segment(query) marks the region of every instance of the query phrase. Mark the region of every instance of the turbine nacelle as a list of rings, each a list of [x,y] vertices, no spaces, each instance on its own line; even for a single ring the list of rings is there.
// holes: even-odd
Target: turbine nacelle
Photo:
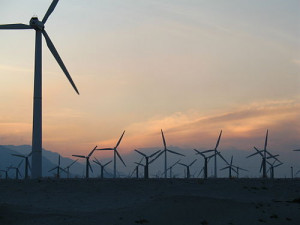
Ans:
[[[38,30],[42,30],[40,31],[44,30],[44,23],[38,20],[38,17],[32,17],[30,20],[30,25],[33,29]]]

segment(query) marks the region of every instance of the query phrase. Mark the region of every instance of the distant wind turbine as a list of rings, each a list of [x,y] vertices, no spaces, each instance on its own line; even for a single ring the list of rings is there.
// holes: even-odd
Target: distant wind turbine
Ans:
[[[33,122],[32,145],[32,178],[37,178],[42,177],[42,34],[46,41],[48,48],[67,77],[67,78],[77,93],[79,93],[69,73],[64,64],[51,40],[45,30],[45,24],[47,20],[51,14],[54,10],[59,0],[53,0],[44,17],[41,22],[37,17],[32,17],[30,21],[29,25],[19,23],[17,24],[10,24],[0,25],[0,29],[34,29],[36,34],[35,45],[35,57],[34,80],[34,92],[33,115]]]
[[[229,164],[225,167],[219,170],[223,170],[228,169],[229,171],[229,178],[232,178],[232,171],[234,171],[237,175],[237,170],[232,167],[234,167],[232,163],[233,163],[233,155],[231,158],[230,164]]]
[[[117,150],[118,147],[124,135],[125,131],[126,130],[124,130],[120,138],[115,147],[111,148],[107,148],[97,149],[95,150],[113,150],[114,152],[114,160],[113,158],[114,164],[114,176],[112,177],[116,178],[116,156],[118,156],[118,157],[126,168],[126,165],[122,158],[121,157],[121,156]]]
[[[204,164],[203,169],[204,175],[204,179],[207,179],[208,177],[208,162],[213,156],[214,158],[214,155],[206,156],[204,153],[208,151],[204,151],[200,152],[199,150],[195,149],[193,150],[197,152],[195,153],[201,155],[204,159]],[[200,171],[199,175],[200,175],[202,171]],[[214,151],[212,150],[207,150],[210,151]]]
[[[279,163],[275,165],[276,161],[275,159],[273,163],[271,163],[267,161],[267,162],[270,166],[270,168],[266,171],[269,172],[270,172],[270,178],[273,179],[274,179],[274,168],[275,168],[282,165],[284,163]]]
[[[147,179],[149,178],[149,164],[151,164],[153,161],[152,160],[149,162],[149,158],[152,158],[153,157],[161,151],[159,150],[148,156],[144,153],[140,151],[135,149],[136,152],[142,155],[145,159],[145,165],[143,165],[144,167],[144,178]]]
[[[63,169],[66,170],[67,174],[67,178],[70,178],[70,171],[69,171],[71,166],[75,164],[78,160],[78,159],[75,160],[70,164],[66,167]]]
[[[225,161],[226,164],[230,164],[227,161],[221,154],[217,149],[219,145],[222,133],[222,130],[221,130],[217,141],[216,144],[215,148],[210,150],[202,151],[202,153],[210,152],[214,152],[214,177],[217,178],[217,156],[218,156]]]
[[[86,160],[86,178],[89,178],[89,171],[90,169],[93,173],[93,170],[90,164],[89,160],[95,150],[96,150],[97,146],[95,146],[93,150],[86,156],[80,155],[72,155],[72,156],[81,158],[85,158]]]
[[[163,131],[162,130],[161,128],[161,133],[163,141],[164,148],[165,149],[161,151],[152,161],[156,160],[158,157],[164,153],[165,158],[164,169],[164,175],[166,179],[167,177],[167,152],[168,152],[182,156],[186,156],[184,155],[168,149],[166,143]]]
[[[104,164],[101,163],[98,159],[94,157],[95,160],[92,161],[97,164],[101,167],[101,175],[100,176],[102,180],[104,177],[104,171],[108,172],[105,170],[105,166],[106,166],[112,162],[112,160],[111,160],[108,162]]]
[[[177,165],[181,160],[178,160],[170,166],[169,167],[168,169],[167,167],[167,172],[169,169],[169,177],[172,178],[173,176],[172,171],[173,173],[172,169],[173,171],[173,167]]]
[[[18,180],[19,178],[19,174],[22,178],[22,176],[19,169],[23,161],[24,160],[21,160],[17,167],[15,167],[11,166],[7,167],[7,171],[11,170],[9,169],[14,169],[15,171],[15,179]]]
[[[178,164],[182,165],[182,166],[186,167],[187,173],[186,174],[186,178],[188,178],[189,180],[190,176],[190,167],[198,160],[196,159],[191,163],[189,165],[178,162]]]
[[[17,157],[20,157],[25,159],[24,167],[25,166],[24,170],[25,172],[24,179],[28,179],[29,178],[28,171],[32,169],[31,168],[29,161],[29,157],[33,154],[32,153],[31,151],[28,155],[16,154],[10,154]]]
[[[60,171],[64,171],[63,172],[67,173],[67,171],[61,167],[60,166],[60,155],[58,155],[58,165],[55,167],[49,170],[48,172],[52,172],[50,171],[56,170],[57,171],[55,176],[57,177],[55,178],[60,178]]]

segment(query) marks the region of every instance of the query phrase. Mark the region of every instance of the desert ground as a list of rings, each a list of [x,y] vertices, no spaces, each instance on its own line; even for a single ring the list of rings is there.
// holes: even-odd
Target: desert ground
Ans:
[[[282,225],[286,224],[295,225],[300,224],[300,179],[276,179],[272,180],[252,179],[152,179],[147,180],[143,179],[91,179],[87,180],[79,179],[41,179],[24,181],[8,180],[0,180],[0,224],[39,225],[45,224],[58,225],[62,224],[87,225],[91,224],[116,225],[129,224],[200,225],[210,224],[215,225],[244,225],[263,224]]]

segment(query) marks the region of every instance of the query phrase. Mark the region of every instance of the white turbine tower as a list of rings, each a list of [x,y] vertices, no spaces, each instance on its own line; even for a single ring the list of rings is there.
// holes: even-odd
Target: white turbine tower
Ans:
[[[42,34],[46,41],[48,47],[52,54],[63,71],[67,77],[67,78],[77,93],[79,93],[70,75],[58,53],[51,40],[45,30],[45,24],[48,18],[54,10],[59,0],[53,0],[49,8],[41,22],[37,17],[32,17],[30,21],[29,25],[19,23],[17,24],[10,24],[0,25],[0,29],[34,29],[36,33],[35,46],[35,57],[34,80],[34,92],[33,115],[33,120],[32,143],[32,178],[37,178],[42,177]]]

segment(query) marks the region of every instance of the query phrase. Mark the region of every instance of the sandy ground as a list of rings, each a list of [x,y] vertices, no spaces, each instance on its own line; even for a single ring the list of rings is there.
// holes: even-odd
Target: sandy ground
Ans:
[[[272,180],[250,179],[212,179],[208,180],[190,179],[153,179],[147,180],[139,179],[71,180],[44,180],[17,181],[11,180],[0,180],[0,224],[34,225],[39,224],[63,225],[73,224],[77,225],[101,224],[106,225],[137,224],[192,225],[196,224],[201,225],[209,224],[216,225],[234,225],[275,224],[282,225],[286,224],[295,225],[300,225],[300,180],[280,179]]]

